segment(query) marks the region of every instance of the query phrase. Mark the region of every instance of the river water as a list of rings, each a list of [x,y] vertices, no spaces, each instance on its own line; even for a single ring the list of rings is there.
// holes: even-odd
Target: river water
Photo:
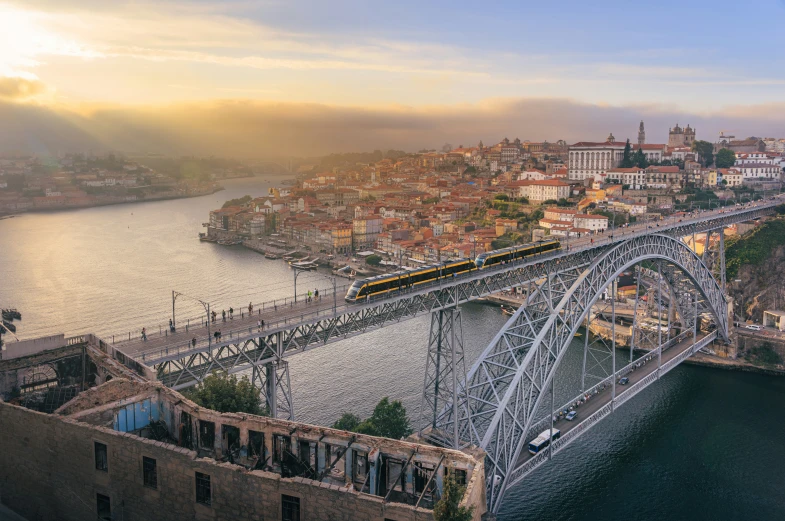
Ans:
[[[682,365],[632,400],[507,494],[500,517],[504,521],[625,519],[644,520],[785,520],[785,379]],[[217,309],[287,297],[293,294],[292,273],[282,261],[272,261],[243,248],[198,242],[197,236],[210,211],[232,197],[263,195],[278,178],[227,181],[225,191],[204,197],[21,216],[0,221],[0,307],[16,306],[23,314],[18,333],[20,339],[50,334],[96,332],[105,337],[164,325],[171,314],[171,290],[210,302]],[[330,425],[344,410],[366,416],[383,396],[402,400],[413,420],[418,421],[430,318],[422,317],[291,357],[290,366],[296,416],[301,421]],[[472,363],[504,323],[506,318],[493,306],[470,304],[461,307],[467,364]],[[557,402],[562,403],[576,393],[581,362],[580,341],[568,352],[557,376]],[[300,275],[297,290],[328,286],[326,274],[318,272]],[[178,317],[198,317],[201,307],[195,300],[182,296],[177,302]]]

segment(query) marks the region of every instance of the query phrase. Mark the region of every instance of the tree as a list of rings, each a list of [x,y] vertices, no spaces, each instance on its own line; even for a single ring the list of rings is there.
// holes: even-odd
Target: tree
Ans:
[[[450,472],[444,481],[442,498],[434,505],[433,512],[434,521],[471,521],[473,517],[474,506],[469,507],[459,506],[465,492],[465,488],[458,485],[454,478],[453,473]]]
[[[350,431],[354,432],[358,426],[361,422],[361,419],[357,416],[351,413],[346,412],[333,424],[332,428],[343,430]]]
[[[692,150],[697,153],[700,157],[701,162],[703,167],[707,167],[714,163],[714,159],[713,150],[714,148],[712,143],[705,141],[701,140],[697,140],[692,143]]]
[[[222,208],[227,208],[233,206],[242,206],[250,202],[253,198],[249,195],[244,196],[239,198],[231,199],[227,201],[223,204]]]
[[[381,256],[374,254],[373,254],[366,257],[366,264],[373,266],[376,266],[380,264],[382,260]]]
[[[629,139],[627,139],[623,153],[623,157],[621,162],[620,167],[625,168],[630,168],[634,166],[632,155],[632,150],[631,145]]]
[[[635,153],[633,159],[634,166],[636,166],[639,168],[644,169],[648,167],[648,161],[645,155],[640,147],[639,147]]]
[[[508,196],[505,194],[496,194],[494,198],[495,200],[504,201],[509,201],[509,196]]]
[[[390,401],[388,397],[384,397],[376,406],[370,418],[363,421],[358,417],[350,413],[344,413],[332,427],[368,435],[398,439],[408,436],[413,432],[405,409],[400,401]]]
[[[253,387],[247,376],[239,380],[234,375],[229,376],[225,373],[216,373],[207,377],[192,390],[186,393],[187,397],[202,407],[221,412],[244,413],[259,415],[267,415],[267,411],[262,405],[259,391]]]
[[[735,153],[731,150],[726,148],[721,148],[718,152],[715,159],[715,164],[717,168],[729,168],[735,165],[736,159]]]
[[[371,416],[367,421],[372,425],[376,436],[398,439],[408,436],[413,432],[406,411],[401,402],[397,400],[390,402],[388,397],[384,397],[376,406]]]

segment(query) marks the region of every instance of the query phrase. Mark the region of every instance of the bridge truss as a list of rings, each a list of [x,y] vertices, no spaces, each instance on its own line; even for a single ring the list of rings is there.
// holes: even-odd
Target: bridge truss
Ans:
[[[700,314],[709,312],[713,317],[719,338],[727,340],[728,324],[726,297],[710,271],[696,254],[681,240],[662,234],[638,236],[617,244],[598,255],[589,265],[548,270],[539,278],[530,280],[525,286],[527,299],[496,336],[470,370],[465,381],[456,389],[457,399],[442,408],[435,423],[436,430],[444,438],[457,431],[459,439],[452,441],[456,445],[474,444],[486,450],[487,499],[490,509],[496,512],[506,490],[528,472],[518,470],[518,462],[534,425],[541,426],[537,413],[549,393],[556,369],[579,327],[589,318],[592,310],[607,288],[622,272],[642,263],[657,268],[668,287],[671,302],[679,311],[681,332],[696,332]],[[615,315],[609,357],[613,357],[612,382],[618,375],[615,363]],[[669,342],[659,337],[659,349]],[[589,349],[584,350],[584,374]]]

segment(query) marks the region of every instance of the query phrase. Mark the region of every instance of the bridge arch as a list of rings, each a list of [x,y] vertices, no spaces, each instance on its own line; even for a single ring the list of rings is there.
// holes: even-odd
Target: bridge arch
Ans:
[[[625,270],[646,260],[662,260],[683,274],[697,292],[704,308],[714,316],[720,336],[727,340],[727,302],[723,292],[709,270],[701,260],[684,242],[668,236],[655,234],[631,238],[605,251],[588,267],[552,273],[530,286],[526,302],[507,322],[472,367],[458,393],[458,428],[461,440],[475,444],[486,450],[487,495],[489,508],[496,512],[507,487],[507,478],[515,466],[545,393],[574,335],[606,288]],[[451,405],[443,410],[439,427],[448,433],[452,428]]]

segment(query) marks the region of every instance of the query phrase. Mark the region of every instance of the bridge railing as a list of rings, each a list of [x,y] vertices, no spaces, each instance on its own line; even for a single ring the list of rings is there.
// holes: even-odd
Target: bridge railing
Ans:
[[[611,413],[615,409],[632,398],[671,369],[679,364],[698,350],[717,338],[717,333],[713,332],[687,348],[681,353],[661,366],[659,371],[655,370],[627,388],[613,399],[583,420],[575,427],[553,442],[553,448],[552,455],[558,453],[583,434]],[[547,448],[514,469],[509,475],[507,488],[514,485],[546,461],[550,455]],[[616,373],[618,378],[623,371],[631,372],[629,368],[642,360],[650,360],[657,355],[658,348],[647,353],[646,357],[626,366]],[[672,346],[690,336],[692,332],[686,332],[679,335],[662,346],[664,350]],[[531,428],[529,432],[538,432],[540,428],[544,430],[550,426],[550,417],[546,417],[546,423],[542,422]],[[607,379],[597,385],[603,385]],[[590,391],[598,386],[594,386]]]
[[[216,319],[214,324],[229,324],[234,319],[243,319],[253,316],[260,317],[264,314],[286,308],[291,308],[295,306],[307,308],[309,304],[314,302],[312,293],[312,301],[307,303],[308,295],[307,291],[296,296],[288,297],[257,303],[252,303],[252,311],[249,315],[249,309],[247,305],[235,308],[234,306],[210,309],[216,312]],[[176,326],[176,332],[187,331],[196,327],[206,327],[207,319],[207,312],[197,316],[183,317],[177,317]],[[128,332],[117,334],[101,335],[105,338],[111,338],[113,343],[120,343],[135,340],[141,340],[141,326],[136,333]],[[168,324],[157,324],[153,327],[146,327],[148,339],[158,338],[171,336],[171,332]],[[351,284],[343,284],[335,286],[335,294],[342,301]],[[331,286],[326,288],[318,288],[319,294],[323,301],[326,297],[333,298],[333,288]],[[235,309],[232,320],[228,310],[230,307]],[[222,311],[226,311],[226,321],[222,317]]]
[[[305,296],[298,296],[296,306],[304,311],[298,314],[292,313],[280,319],[265,318],[265,331],[289,328],[298,324],[333,315],[338,315],[365,307],[371,307],[381,302],[397,297],[403,298],[412,293],[423,293],[452,286],[459,282],[483,278],[498,272],[507,271],[526,265],[545,261],[571,252],[561,249],[542,253],[505,264],[496,265],[482,270],[455,276],[451,282],[439,280],[419,285],[415,288],[406,290],[391,290],[384,294],[368,298],[358,303],[347,304],[341,296],[346,292],[350,284],[343,285],[335,291],[336,308],[307,311],[308,305],[305,301]],[[162,348],[155,348],[139,353],[148,364],[166,357],[187,352],[195,352],[232,343],[222,338],[217,344],[212,338],[198,339],[195,346],[187,339]],[[649,233],[647,228],[641,230],[639,226],[617,232],[615,237],[604,235],[593,243],[581,245],[590,248],[604,246],[615,241],[624,240]],[[294,298],[285,298],[254,306],[257,315],[261,317],[261,312],[272,308],[276,313],[282,308],[295,309]],[[682,226],[704,222],[709,214],[713,215],[719,213],[703,211],[695,219],[670,219],[662,222],[663,231],[674,225]],[[231,341],[243,337],[247,339],[260,335],[254,333],[255,327],[246,325],[232,329],[225,334]],[[325,299],[333,296],[332,288],[320,290],[320,295]],[[159,326],[159,335],[167,337],[169,333],[168,326]],[[779,203],[744,207],[745,210],[758,209],[762,206],[772,206]],[[575,240],[565,240],[564,244],[571,247]],[[205,327],[205,318],[200,316],[200,326]],[[240,307],[240,317],[245,319],[245,311]],[[222,320],[214,324],[230,325]],[[148,334],[148,338],[154,338],[154,332]],[[135,338],[128,332],[127,339]],[[580,251],[587,248],[581,248],[574,251]],[[178,321],[182,325],[182,319]]]
[[[582,404],[587,402],[595,395],[606,389],[616,379],[621,378],[633,372],[638,368],[643,366],[657,356],[661,348],[664,351],[692,335],[692,331],[684,331],[662,344],[662,346],[648,352],[640,358],[631,362],[620,368],[613,374],[600,381],[585,391],[581,393],[551,413],[561,416],[564,410],[578,409]],[[550,416],[544,416],[528,430],[532,433],[540,432],[550,426]]]

